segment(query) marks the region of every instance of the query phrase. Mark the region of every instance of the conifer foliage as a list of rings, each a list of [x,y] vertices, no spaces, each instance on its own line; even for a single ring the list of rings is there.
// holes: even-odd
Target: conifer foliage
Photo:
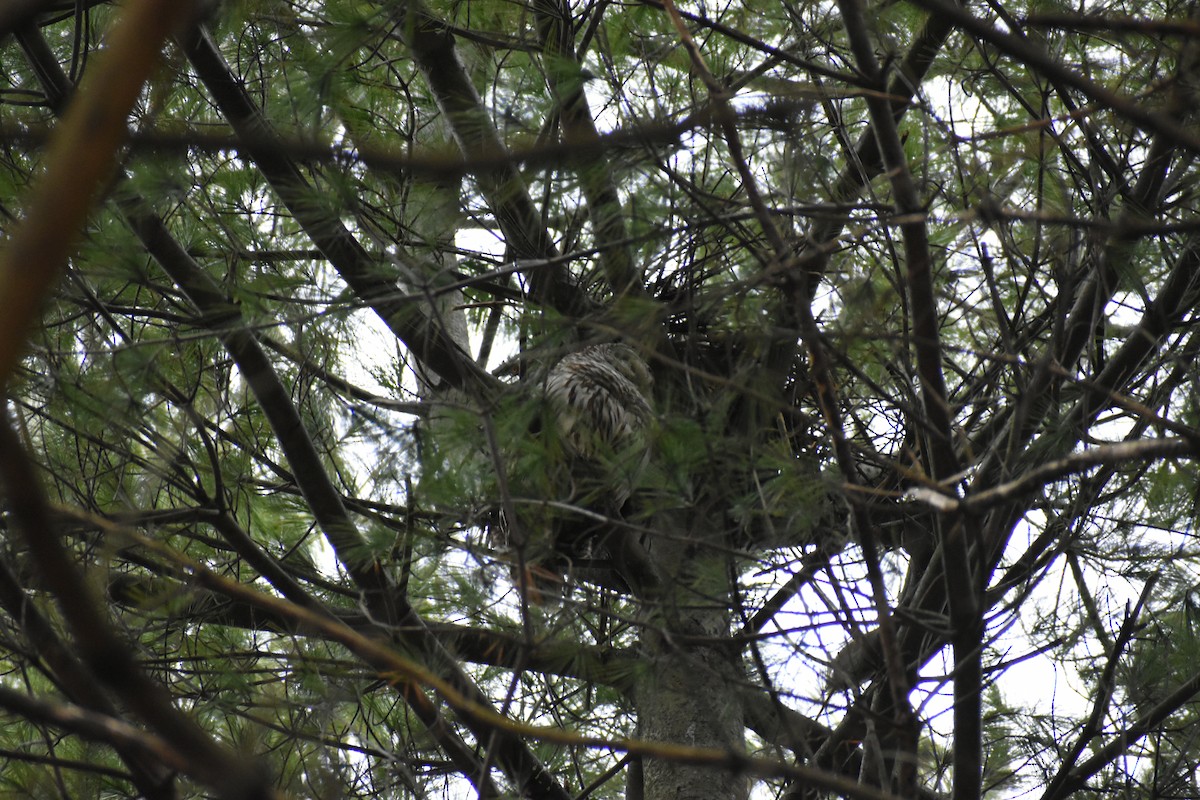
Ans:
[[[1200,18],[1191,4],[812,0],[396,0],[16,0],[0,5],[0,729],[0,796],[194,798],[766,798],[1197,797],[1200,569],[1195,536],[1200,456],[1198,190]]]

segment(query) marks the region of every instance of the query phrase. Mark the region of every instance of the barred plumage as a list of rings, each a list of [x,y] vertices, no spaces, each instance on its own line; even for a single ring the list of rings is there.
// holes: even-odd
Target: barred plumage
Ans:
[[[556,424],[566,446],[575,456],[588,459],[633,447],[644,446],[644,434],[653,414],[646,396],[653,382],[648,366],[631,346],[623,344],[601,344],[591,346],[563,358],[550,372],[546,381],[546,395],[557,415]]]
[[[522,493],[521,485],[536,486],[554,496],[543,497],[558,506],[518,505],[516,522],[525,541],[520,545],[525,574],[516,576],[523,592],[534,602],[550,602],[562,592],[571,574],[588,582],[624,589],[645,581],[629,574],[618,562],[645,560],[645,554],[622,528],[623,511],[639,481],[648,460],[648,430],[654,417],[648,397],[653,381],[647,362],[631,347],[620,343],[592,345],[562,358],[546,376],[543,388],[548,416],[542,434],[557,438],[558,445],[548,447],[546,454],[560,454],[541,463],[538,473],[511,474],[518,498]],[[508,545],[514,544],[503,516],[499,528]],[[564,505],[577,507],[589,513],[575,514],[561,510]],[[597,521],[596,513],[611,519],[615,525]],[[637,570],[640,576],[652,571],[643,565]]]

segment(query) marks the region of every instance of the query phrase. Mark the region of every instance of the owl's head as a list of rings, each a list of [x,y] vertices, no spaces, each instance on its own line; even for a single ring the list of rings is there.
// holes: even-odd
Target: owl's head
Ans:
[[[605,361],[631,382],[644,394],[648,394],[654,382],[653,376],[647,363],[635,349],[628,344],[620,343],[610,343],[591,346],[588,351],[592,352]]]

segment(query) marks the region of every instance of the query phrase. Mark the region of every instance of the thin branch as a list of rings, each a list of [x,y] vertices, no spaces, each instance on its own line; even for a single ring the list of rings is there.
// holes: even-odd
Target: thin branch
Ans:
[[[335,552],[364,590],[386,598],[389,592],[376,585],[379,572],[361,564],[364,540],[349,519],[338,492],[326,474],[324,464],[301,419],[288,391],[262,348],[243,322],[238,306],[178,244],[160,217],[150,210],[151,203],[135,194],[123,193],[116,201],[141,243],[199,310],[202,321],[230,352],[271,424],[298,484]],[[23,33],[27,56],[37,64],[48,95],[57,98],[72,96],[69,80],[52,58],[40,32]],[[278,590],[300,604],[312,604],[312,599],[281,572],[266,564],[266,553],[255,554],[258,545],[242,554],[264,570],[263,575],[282,578]],[[118,182],[125,183],[126,176],[118,172]]]
[[[1066,86],[1076,89],[1094,101],[1128,118],[1173,144],[1200,154],[1200,138],[1170,113],[1162,113],[1106,88],[1069,67],[1029,40],[1002,30],[991,22],[975,16],[960,6],[941,0],[911,0],[916,5],[922,7],[982,42],[986,42],[1015,59],[1026,64],[1038,72]]]
[[[129,647],[118,638],[89,589],[89,585],[69,558],[48,509],[42,489],[34,478],[34,467],[6,420],[0,427],[0,478],[12,516],[12,525],[29,550],[48,589],[52,592],[91,672],[120,698],[121,702],[149,724],[180,753],[186,754],[187,772],[229,798],[275,797],[258,765],[248,762],[220,746],[187,715],[178,710],[164,687],[150,679],[137,664]]]
[[[252,144],[247,151],[299,224],[351,288],[377,313],[392,332],[430,369],[456,387],[462,388],[472,395],[490,396],[497,388],[494,379],[478,367],[443,328],[426,315],[420,303],[405,301],[395,282],[377,258],[371,258],[335,215],[329,214],[312,201],[317,195],[285,150],[280,147],[269,124],[250,99],[243,85],[235,78],[210,35],[201,28],[179,42],[192,65],[241,140]]]
[[[60,637],[49,620],[33,602],[6,561],[0,559],[0,605],[21,628],[49,669],[56,682],[71,701],[105,718],[118,720],[118,711],[98,685],[95,679],[79,661]],[[172,776],[161,759],[149,759],[144,753],[114,741],[114,749],[129,768],[131,779],[143,795],[152,800],[172,800],[175,796]]]
[[[1183,683],[1161,702],[1128,727],[1114,735],[1110,741],[1066,775],[1055,795],[1051,796],[1048,789],[1042,800],[1057,800],[1086,787],[1087,781],[1106,766],[1124,754],[1142,738],[1154,731],[1171,715],[1190,702],[1200,691],[1200,671]]]
[[[25,219],[13,232],[0,258],[0,297],[5,298],[6,312],[0,316],[0,386],[6,386],[24,351],[28,333],[81,234],[86,216],[116,164],[117,151],[126,137],[126,121],[135,101],[159,62],[161,48],[170,34],[187,23],[194,12],[193,3],[146,0],[131,4],[112,29],[109,45],[89,74],[85,88],[67,110],[44,158],[50,167],[37,182]]]
[[[544,49],[543,68],[547,82],[557,100],[564,143],[592,142],[600,139],[584,90],[585,79],[574,45],[570,0],[538,0],[533,4]],[[616,296],[645,296],[645,289],[640,272],[633,263],[633,251],[628,242],[624,211],[609,162],[601,153],[575,161],[586,197],[595,241],[601,246],[600,255],[611,289]]]
[[[376,639],[359,634],[339,623],[221,576],[201,564],[133,531],[109,525],[111,535],[123,537],[178,564],[183,572],[200,585],[293,621],[297,628],[319,632],[329,639],[340,643],[380,670],[389,680],[406,687],[422,686],[433,690],[452,708],[481,728],[564,745],[605,749],[685,764],[695,764],[762,777],[786,776],[808,781],[812,786],[830,790],[861,800],[896,800],[894,795],[815,768],[799,767],[768,759],[750,757],[732,749],[694,746],[634,739],[615,739],[581,734],[559,726],[540,726],[508,718],[468,697],[421,665],[397,653]]]
[[[168,768],[204,780],[204,776],[197,772],[195,759],[178,749],[165,739],[146,732],[116,717],[71,704],[52,702],[19,692],[5,686],[0,686],[0,706],[14,714],[30,720],[37,720],[89,740],[106,744],[118,751],[136,753],[138,757],[151,760]],[[29,757],[25,754],[5,753],[5,760]],[[105,770],[97,765],[79,764],[74,768]]]
[[[507,149],[491,122],[489,114],[459,58],[453,35],[442,21],[433,16],[420,0],[410,0],[399,4],[395,19],[395,33],[410,50],[424,76],[464,155],[501,157],[496,169],[477,172],[476,177],[514,255],[522,259],[553,259],[559,254],[529,194],[524,179],[507,156]],[[589,309],[584,294],[570,283],[567,270],[557,267],[532,272],[530,276],[534,299],[569,316],[581,316]]]
[[[293,472],[296,481],[340,561],[365,594],[366,601],[378,621],[389,628],[397,626],[464,691],[483,700],[482,693],[424,627],[424,623],[403,598],[397,597],[386,573],[371,556],[332,482],[287,390],[260,345],[241,322],[237,306],[187,254],[141,198],[126,195],[120,204],[147,248],[200,309],[204,319],[233,356],[268,419]],[[482,795],[492,796],[498,793],[489,776],[482,772],[474,753],[430,705],[413,706],[469,778],[477,781]],[[263,573],[281,581],[278,588],[319,615],[328,613],[250,542],[236,535],[241,528],[226,526],[225,530],[244,549]],[[521,776],[532,776],[544,786],[556,785],[533,755],[517,741],[503,742],[504,767]],[[551,790],[546,797],[559,797]]]
[[[757,181],[750,169],[735,122],[736,118],[730,105],[731,93],[709,70],[699,48],[682,19],[672,0],[662,0],[662,5],[688,53],[693,69],[700,77],[705,85],[716,112],[716,122],[720,126],[734,165],[742,181],[742,188],[774,252],[775,259],[782,264],[791,255],[787,243],[777,227],[773,216],[757,186]]]
[[[501,153],[475,153],[451,155],[438,151],[402,151],[383,143],[357,145],[351,148],[283,132],[256,132],[241,130],[233,134],[190,127],[183,123],[168,130],[137,130],[129,132],[127,142],[132,151],[177,154],[243,152],[251,156],[256,149],[273,148],[295,161],[313,164],[366,164],[373,170],[391,174],[450,180],[505,168],[552,169],[567,161],[600,159],[611,154],[628,152],[631,148],[655,146],[665,149],[679,149],[688,133],[713,126],[715,111],[708,103],[673,120],[646,120],[590,136],[578,130],[571,138],[511,148]],[[733,110],[736,119],[750,127],[776,123],[778,116],[797,108],[797,103],[778,99],[770,107],[750,106]],[[50,140],[52,131],[39,124],[13,125],[0,123],[0,140],[39,146]],[[310,259],[322,256],[319,250],[287,250],[277,254],[252,253],[254,259]],[[523,264],[551,265],[565,263],[561,254],[550,257],[517,256]],[[866,94],[861,90],[830,92],[829,97],[849,98]],[[637,238],[618,239],[625,245]]]
[[[1108,653],[1107,660],[1098,682],[1098,687],[1091,711],[1068,751],[1061,759],[1059,769],[1049,782],[1041,800],[1052,800],[1063,797],[1072,791],[1078,780],[1075,771],[1075,765],[1093,738],[1101,732],[1105,713],[1115,690],[1115,673],[1120,661],[1121,653],[1132,639],[1140,626],[1138,620],[1154,586],[1159,578],[1153,574],[1145,583],[1137,601],[1132,610],[1127,609],[1126,616],[1121,628]]]
[[[1049,483],[1071,475],[1085,472],[1098,465],[1114,465],[1130,461],[1172,458],[1200,458],[1195,441],[1181,438],[1159,438],[1114,443],[1097,446],[1053,460],[1022,474],[1018,478],[987,490],[971,492],[961,499],[935,492],[927,487],[911,490],[910,496],[942,510],[958,510],[978,512],[994,505],[1010,502],[1022,496],[1041,490]]]
[[[865,98],[883,161],[890,179],[899,214],[906,219],[901,224],[905,255],[906,281],[923,407],[930,474],[938,481],[959,473],[959,461],[953,446],[949,400],[943,371],[936,298],[933,286],[931,256],[923,208],[910,173],[890,102],[878,96]],[[954,800],[973,800],[981,794],[982,765],[981,652],[982,621],[979,610],[980,587],[974,577],[967,551],[967,522],[960,518],[943,527],[943,554],[953,628],[955,701]],[[844,24],[859,71],[882,90],[887,82],[876,58],[861,3],[856,0],[838,0]],[[910,780],[903,781],[903,791],[910,794],[915,788],[915,765],[905,768]],[[899,675],[900,664],[889,663],[889,675]]]

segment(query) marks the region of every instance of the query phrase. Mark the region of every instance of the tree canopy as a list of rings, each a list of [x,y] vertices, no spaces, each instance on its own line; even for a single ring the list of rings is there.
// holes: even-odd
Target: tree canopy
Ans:
[[[3,797],[754,798],[1200,797],[1198,476],[1200,248],[1198,229],[1200,22],[1193,4],[891,1],[321,1],[14,0],[0,9],[0,374],[6,393],[0,452],[0,786]],[[607,446],[548,384],[562,359],[609,352],[634,420]]]

